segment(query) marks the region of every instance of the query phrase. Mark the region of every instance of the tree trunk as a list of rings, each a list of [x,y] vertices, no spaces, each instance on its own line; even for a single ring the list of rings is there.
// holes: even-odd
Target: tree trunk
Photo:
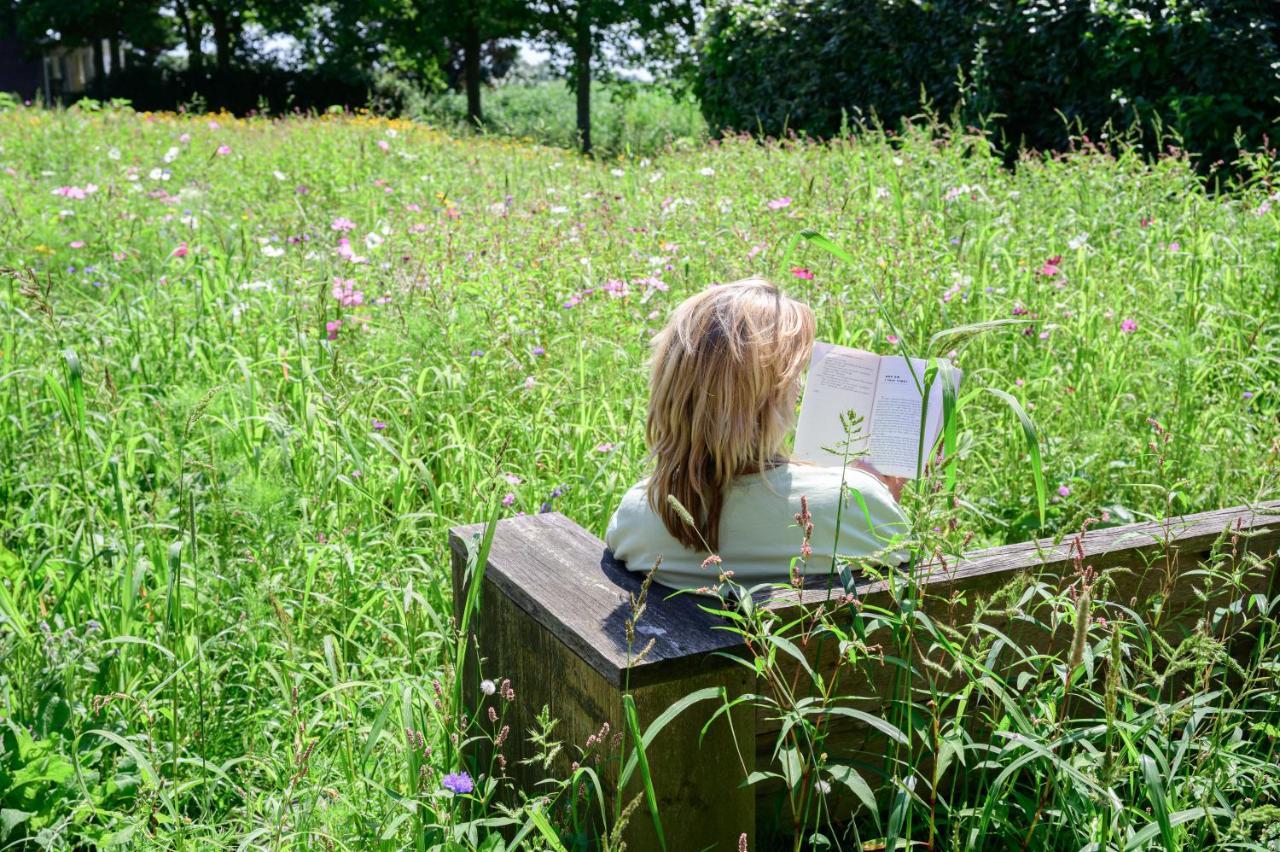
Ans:
[[[233,42],[232,21],[227,9],[216,6],[210,10],[210,21],[213,28],[213,38],[216,52],[215,63],[215,84],[214,88],[218,107],[229,108],[231,56]]]
[[[193,17],[192,11],[184,0],[179,0],[175,5],[181,24],[184,41],[188,52],[188,74],[190,78],[190,85],[197,90],[203,88],[204,68],[202,46],[202,28]]]
[[[574,49],[577,113],[577,126],[580,137],[582,153],[590,155],[592,151],[591,132],[590,99],[592,48],[591,23],[585,0],[579,0],[576,22],[576,35]]]
[[[474,18],[466,24],[463,35],[464,65],[464,81],[466,92],[468,121],[474,126],[480,126],[483,122],[481,99],[481,41],[479,29]]]
[[[116,76],[122,73],[124,69],[125,59],[125,52],[124,41],[122,37],[116,36],[112,41],[113,50],[112,59],[112,76]]]
[[[90,88],[96,98],[102,99],[106,91],[106,78],[105,55],[103,48],[103,39],[95,36],[92,40],[91,46],[92,50],[94,78]]]

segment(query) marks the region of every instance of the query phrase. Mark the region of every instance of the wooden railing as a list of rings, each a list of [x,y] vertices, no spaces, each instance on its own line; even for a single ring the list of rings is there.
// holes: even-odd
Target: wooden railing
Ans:
[[[629,647],[625,628],[642,578],[615,560],[601,541],[560,514],[549,513],[499,520],[488,553],[465,682],[471,707],[478,706],[478,678],[509,678],[517,696],[507,711],[513,733],[502,747],[508,773],[527,794],[537,795],[536,782],[550,775],[567,776],[575,751],[608,724],[610,737],[622,731],[621,695],[632,693],[643,729],[681,698],[705,687],[723,687],[729,698],[756,691],[755,676],[729,656],[746,653],[739,636],[701,608],[706,599],[653,586]],[[1172,636],[1189,631],[1221,602],[1208,595],[1199,566],[1215,550],[1235,554],[1234,565],[1243,565],[1237,584],[1217,594],[1236,599],[1248,594],[1277,594],[1275,569],[1280,548],[1280,501],[1154,522],[1092,530],[1059,541],[1041,540],[977,551],[955,562],[925,564],[916,574],[926,611],[935,621],[959,625],[971,619],[978,603],[1022,576],[1063,585],[1083,563],[1105,576],[1105,606],[1123,618],[1120,608],[1160,602],[1151,626]],[[742,832],[755,837],[758,797],[774,794],[767,785],[743,786],[743,770],[767,765],[778,725],[743,702],[707,726],[721,702],[706,700],[685,709],[647,746],[648,759],[669,850],[734,849]],[[484,525],[471,525],[450,531],[455,605],[461,610]],[[535,753],[526,735],[544,706],[558,722],[553,737],[565,745],[552,770],[525,762]],[[875,731],[849,721],[827,742],[851,759],[872,757],[885,744]],[[996,615],[994,625],[1021,646],[1064,652],[1071,639]],[[872,714],[888,698],[890,666],[849,687]],[[900,575],[891,580],[862,580],[855,585],[864,606],[892,607],[894,586],[914,578]],[[832,593],[822,588],[779,591],[760,604],[783,611],[821,602]],[[658,849],[651,821],[642,807],[626,830],[629,850]],[[811,667],[830,664],[831,643],[805,647]],[[604,784],[617,784],[617,760],[600,766]],[[628,799],[641,789],[634,778],[623,795]]]

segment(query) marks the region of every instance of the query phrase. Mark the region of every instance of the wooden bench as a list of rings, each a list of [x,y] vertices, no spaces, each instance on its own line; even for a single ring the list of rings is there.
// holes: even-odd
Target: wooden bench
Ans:
[[[753,672],[729,658],[745,652],[739,637],[699,607],[710,600],[653,586],[629,648],[625,630],[642,578],[615,560],[601,541],[559,513],[506,518],[497,523],[487,561],[465,683],[475,701],[476,665],[485,678],[509,678],[518,697],[511,707],[512,734],[504,748],[508,772],[524,792],[537,795],[536,781],[549,776],[566,777],[577,750],[608,723],[613,734],[623,729],[621,695],[633,694],[642,730],[683,697],[706,687],[721,688],[729,700],[757,689]],[[972,616],[976,603],[1023,575],[1067,583],[1078,559],[1108,574],[1114,589],[1108,599],[1125,606],[1164,592],[1162,629],[1188,632],[1206,604],[1195,601],[1194,582],[1177,580],[1205,559],[1222,539],[1236,536],[1235,546],[1261,558],[1243,579],[1250,591],[1275,594],[1277,554],[1280,550],[1280,501],[1172,519],[1093,530],[1056,542],[1046,539],[973,552],[957,562],[925,564],[917,573],[930,617],[959,625]],[[756,837],[757,809],[764,816],[767,785],[742,786],[743,774],[768,765],[778,724],[743,703],[706,726],[724,700],[707,698],[682,711],[648,747],[647,754],[669,850],[736,849],[741,833]],[[455,528],[450,532],[455,605],[461,612],[468,582],[468,566],[484,532],[483,524]],[[526,735],[543,706],[559,721],[553,736],[564,745],[554,771],[522,763],[534,753]],[[828,741],[849,754],[866,756],[885,746],[875,731],[851,722]],[[643,804],[629,823],[626,838],[630,850],[658,849],[656,834]],[[1019,624],[1000,624],[1018,642],[1062,652],[1072,636],[1031,635]],[[779,592],[761,604],[781,611],[819,602],[824,594],[809,590]],[[893,602],[888,582],[866,580],[856,583],[864,605],[889,607]],[[874,706],[888,691],[891,668],[886,666],[856,690]],[[812,665],[821,666],[829,645],[806,650]],[[617,760],[601,768],[605,785],[617,782]],[[634,777],[623,796],[628,801],[641,790]],[[638,661],[634,657],[651,642],[652,646]]]

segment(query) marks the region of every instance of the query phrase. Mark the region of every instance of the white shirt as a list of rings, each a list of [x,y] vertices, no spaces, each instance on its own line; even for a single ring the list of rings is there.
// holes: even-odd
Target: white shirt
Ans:
[[[680,545],[648,504],[645,479],[626,491],[607,528],[606,542],[617,559],[625,561],[629,571],[648,572],[659,556],[663,557],[654,581],[673,588],[699,590],[715,585],[721,570],[733,571],[733,581],[747,589],[762,583],[789,582],[792,560],[801,554],[803,532],[794,518],[800,511],[800,497],[806,497],[814,528],[805,570],[810,575],[824,576],[830,571],[833,550],[843,559],[864,559],[879,565],[897,565],[909,559],[902,542],[910,529],[907,518],[884,484],[865,471],[788,463],[759,474],[738,475],[725,493],[719,531],[721,565],[701,566],[709,553]],[[866,514],[852,492],[856,491],[865,503]]]

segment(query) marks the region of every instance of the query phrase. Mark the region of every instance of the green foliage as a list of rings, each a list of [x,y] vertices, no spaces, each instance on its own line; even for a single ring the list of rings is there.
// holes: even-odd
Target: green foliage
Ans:
[[[929,544],[953,550],[1075,532],[1086,518],[1152,517],[1275,497],[1280,389],[1280,223],[1268,154],[1249,155],[1231,192],[1207,194],[1184,158],[1082,150],[1005,169],[983,135],[921,123],[894,137],[873,130],[828,146],[734,139],[604,162],[506,139],[452,136],[419,124],[335,111],[313,119],[134,113],[120,106],[91,110],[10,109],[0,124],[0,432],[0,845],[226,848],[544,848],[606,845],[623,819],[652,820],[647,801],[603,802],[594,767],[642,776],[635,738],[586,753],[547,712],[529,737],[550,767],[537,799],[521,800],[502,778],[499,743],[521,683],[461,708],[454,613],[446,532],[451,525],[548,507],[601,533],[619,494],[643,475],[647,342],[676,302],[710,283],[764,271],[814,307],[822,339],[883,351],[895,346],[954,357],[967,376],[954,406],[954,491],[918,489],[905,498]],[[1273,842],[1268,808],[1277,807],[1275,653],[1237,671],[1214,634],[1161,644],[1156,608],[1143,601],[1121,619],[1099,589],[1092,614],[1122,623],[1123,676],[1095,688],[1082,674],[1111,660],[1111,632],[1090,622],[1071,699],[1080,724],[1059,723],[1065,652],[1036,658],[1028,677],[1000,665],[1027,655],[976,625],[953,637],[923,620],[936,603],[869,614],[847,635],[850,666],[827,685],[827,706],[857,711],[858,666],[888,666],[899,641],[966,673],[959,686],[917,679],[878,729],[901,746],[892,802],[868,805],[882,778],[839,751],[789,744],[785,764],[759,768],[794,781],[815,765],[859,804],[819,804],[811,783],[793,788],[807,833],[855,824],[861,838],[929,839],[928,761],[964,768],[973,786],[938,789],[938,848],[1021,846],[1040,795],[1054,790],[1035,838],[1108,830],[1113,846],[1161,841],[1140,757],[1157,761],[1169,830],[1191,848],[1217,825],[1224,837]],[[1035,629],[1071,634],[1079,607],[1037,577],[993,600]],[[1216,629],[1255,628],[1274,641],[1276,604],[1254,599],[1207,613]],[[806,744],[819,742],[822,713],[781,697],[776,707]],[[782,629],[760,647],[786,661],[799,639]],[[969,392],[985,385],[1005,391],[1036,426],[1030,433],[997,394]],[[1202,582],[1228,583],[1236,565],[1221,555]],[[1030,447],[1038,449],[1047,498],[1042,522]],[[847,256],[836,259],[798,234],[821,232]],[[466,770],[473,792],[448,792],[441,778]],[[965,740],[969,723],[1022,736]],[[491,760],[459,756],[466,742],[489,744]],[[1235,693],[1216,684],[1245,672],[1253,685]],[[653,743],[663,714],[637,740]]]
[[[1251,146],[1270,133],[1280,86],[1280,17],[1274,4],[1250,0],[1110,0],[1100,3],[1078,0],[918,3],[901,0],[754,0],[717,5],[706,21],[697,88],[711,126],[779,135],[789,129],[830,137],[851,122],[874,115],[891,127],[920,111],[922,101],[947,116],[957,109],[968,124],[990,121],[1007,137],[1011,156],[1022,146],[1062,149],[1080,129],[1106,140],[1106,129],[1138,122],[1155,151],[1175,140],[1208,159],[1234,158],[1237,128]]]

